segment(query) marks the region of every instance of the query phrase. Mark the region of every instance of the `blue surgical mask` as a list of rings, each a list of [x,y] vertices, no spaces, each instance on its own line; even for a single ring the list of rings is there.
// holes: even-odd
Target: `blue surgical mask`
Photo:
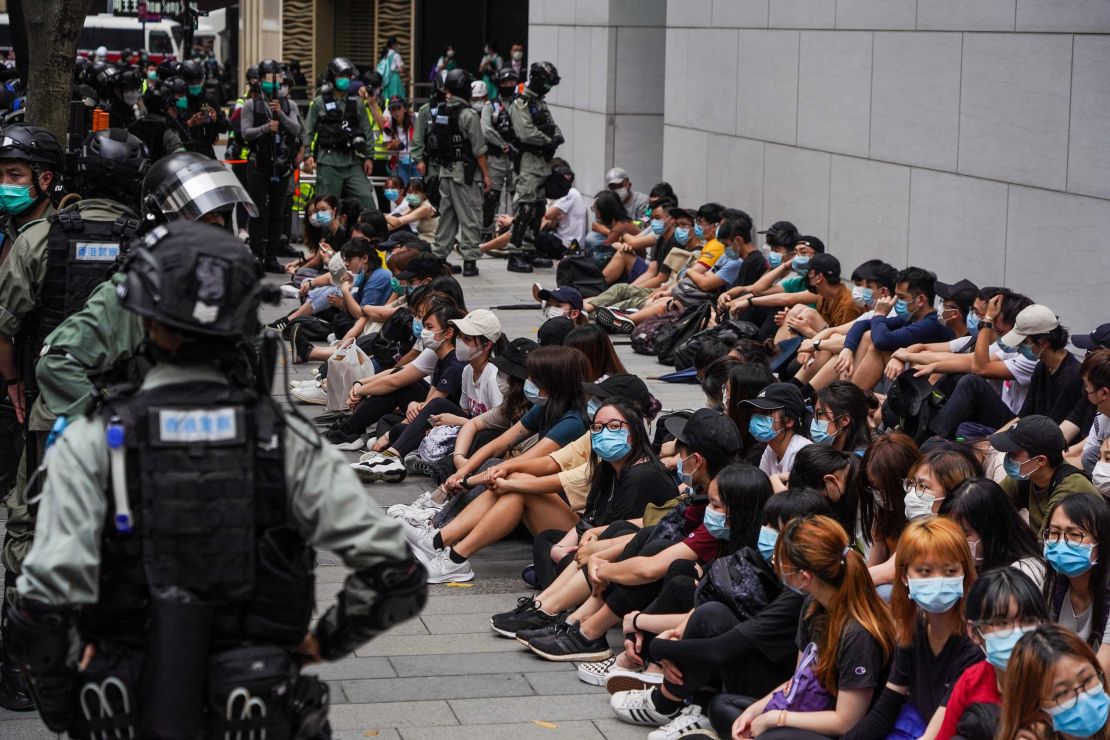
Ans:
[[[905,321],[909,321],[911,319],[912,315],[907,301],[903,299],[897,299],[894,305],[894,310],[897,317]]]
[[[176,98],[175,103],[176,108],[180,110],[186,110],[188,107],[188,101],[187,97],[182,97],[180,98]]]
[[[725,514],[710,508],[706,508],[703,517],[703,523],[707,531],[718,540],[728,540],[730,537],[730,531],[727,523]]]
[[[1072,577],[1077,576],[1089,570],[1094,564],[1092,557],[1094,544],[1072,544],[1062,539],[1057,542],[1044,544],[1044,558],[1056,571],[1066,576]]]
[[[858,305],[870,307],[872,305],[873,297],[873,293],[872,289],[862,286],[854,286],[852,289],[852,297],[854,302]]]
[[[799,275],[804,276],[808,273],[810,257],[799,256],[792,259],[792,269]]]
[[[690,229],[683,227],[676,227],[674,231],[674,240],[680,245],[684,245],[689,241],[690,235]]]
[[[661,219],[651,219],[651,229],[654,235],[660,236],[664,233],[666,226],[665,221]]]
[[[335,88],[340,91],[346,91],[349,89],[351,82],[351,78],[347,77],[340,77],[335,80]]]
[[[405,197],[406,202],[410,208],[416,208],[420,205],[422,201],[419,195],[415,194],[410,194]]]
[[[773,557],[779,535],[778,531],[771,527],[765,525],[761,527],[757,543],[757,548],[760,554],[766,562],[770,563]]]
[[[690,459],[694,456],[692,455],[686,458],[680,458],[676,466],[676,470],[682,483],[693,489],[693,471],[687,472],[684,469],[684,465],[685,461]]]
[[[1038,355],[1032,346],[1023,343],[1018,346],[1017,350],[1022,356],[1031,361],[1037,362],[1039,359]]]
[[[695,223],[694,229],[694,233],[697,238],[703,238],[705,234],[704,228],[699,224]]]
[[[1014,460],[1010,454],[1005,454],[1003,462],[1003,467],[1006,474],[1011,478],[1020,481],[1028,480],[1033,470],[1028,473],[1021,473],[1021,467],[1027,460],[1021,463]]]
[[[1104,727],[1110,717],[1110,700],[1103,687],[1099,686],[1097,690],[1091,693],[1080,693],[1074,702],[1068,706],[1055,706],[1044,710],[1052,717],[1053,727],[1057,732],[1077,737],[1091,737]]]
[[[932,613],[943,613],[952,608],[964,594],[964,576],[948,577],[908,578],[909,597],[919,606],[926,611]]]
[[[200,95],[203,90],[203,84],[199,85],[188,85],[188,94],[194,97]]]
[[[0,188],[0,212],[13,216],[20,215],[33,205],[36,199],[31,196],[31,187],[26,185],[2,184]]]
[[[587,413],[590,419],[592,420],[602,405],[600,401],[595,398],[591,398],[587,404]]]
[[[389,188],[384,190],[384,194],[388,201],[392,202],[396,202],[399,198],[400,194],[398,190],[394,188]]]
[[[731,260],[735,260],[739,257],[736,251],[730,247],[725,249],[724,255],[727,259]]]
[[[310,218],[310,222],[318,228],[319,228],[329,225],[333,219],[332,212],[325,210],[321,210],[314,213]]]
[[[415,338],[419,339],[423,331],[423,325],[421,320],[417,318],[413,318],[412,323],[412,330]]]
[[[975,333],[978,329],[980,318],[975,312],[969,312],[965,322],[969,332]]]
[[[996,633],[990,633],[983,635],[985,645],[986,659],[992,665],[1001,670],[1005,670],[1011,655],[1016,644],[1026,632],[1033,631],[1034,627],[1015,629],[1007,635],[1003,636]]]
[[[763,414],[753,414],[750,419],[749,426],[749,431],[752,436],[759,441],[764,443],[769,442],[779,435],[780,431],[774,430],[774,418]]]
[[[629,431],[625,429],[614,431],[604,428],[599,432],[595,433],[591,432],[591,447],[600,459],[610,462],[623,459],[631,452],[631,444],[629,440]]]
[[[828,431],[829,422],[825,421],[820,421],[815,417],[811,422],[809,431],[811,441],[817,444],[831,443],[840,431],[839,428],[831,435]]]
[[[544,405],[547,401],[547,397],[541,396],[538,386],[529,378],[525,383],[523,388],[523,392],[525,396],[533,405],[540,406]]]
[[[771,251],[767,257],[768,263],[771,268],[776,268],[782,265],[783,257],[782,253]]]

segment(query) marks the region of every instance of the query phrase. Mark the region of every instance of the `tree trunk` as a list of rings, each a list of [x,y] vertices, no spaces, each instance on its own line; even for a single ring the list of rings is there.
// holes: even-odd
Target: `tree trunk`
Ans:
[[[78,42],[89,7],[89,0],[36,0],[34,13],[24,13],[27,40],[35,39],[28,52],[27,100],[26,123],[48,128],[65,144],[69,123],[69,105],[74,61]]]
[[[8,0],[9,25],[13,50],[15,55],[16,69],[19,79],[26,83],[29,70],[27,33],[24,23],[24,18],[22,0]]]

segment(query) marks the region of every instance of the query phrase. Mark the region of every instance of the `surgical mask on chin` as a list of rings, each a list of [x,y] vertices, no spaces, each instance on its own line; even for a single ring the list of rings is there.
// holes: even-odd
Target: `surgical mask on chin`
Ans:
[[[862,286],[854,286],[852,289],[852,298],[855,303],[862,307],[870,307],[873,302],[873,291],[869,288]]]
[[[718,540],[728,540],[730,537],[730,531],[725,514],[710,508],[706,508],[703,517],[703,523],[707,531]]]
[[[1034,627],[1014,629],[1009,635],[1003,636],[993,633],[983,635],[985,645],[984,649],[987,661],[992,665],[1001,670],[1005,670],[1014,648],[1023,635],[1036,628]]]
[[[907,520],[910,520],[932,514],[932,507],[938,498],[932,495],[927,493],[922,496],[913,491],[908,491],[904,498],[905,513]]]
[[[421,342],[425,349],[436,351],[442,346],[444,340],[435,338],[435,332],[428,328],[424,328],[421,333]]]
[[[565,313],[563,308],[555,306],[547,306],[543,311],[543,315],[545,319],[560,318],[564,317]]]

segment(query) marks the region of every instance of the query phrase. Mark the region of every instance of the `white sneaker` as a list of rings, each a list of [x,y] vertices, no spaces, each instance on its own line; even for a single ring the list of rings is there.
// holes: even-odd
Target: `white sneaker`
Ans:
[[[430,553],[415,551],[416,556],[425,566],[428,572],[427,583],[432,584],[439,583],[471,581],[474,577],[474,572],[468,560],[461,563],[454,562],[450,557],[450,548],[444,548],[440,550],[434,550]]]
[[[365,437],[364,435],[358,438],[348,442],[337,443],[334,445],[336,449],[344,451],[355,451],[363,449]]]
[[[318,380],[314,379],[309,379],[307,380],[290,380],[289,385],[290,389],[294,389],[313,386],[318,384]]]
[[[611,695],[621,691],[648,689],[663,683],[664,678],[663,674],[632,670],[615,667],[606,674],[603,684]]]
[[[680,714],[680,711],[670,715],[664,714],[656,710],[651,699],[652,689],[617,692],[611,696],[610,702],[611,708],[621,721],[642,726],[659,727],[668,723]]]
[[[439,512],[439,509],[408,509],[397,516],[397,518],[409,525],[418,528],[424,528],[432,526],[432,521]]]
[[[690,705],[683,708],[679,714],[668,723],[649,733],[648,740],[675,740],[687,733],[697,730],[711,729],[711,724],[708,718],[697,705]]]
[[[430,526],[426,523],[423,525],[413,525],[405,523],[408,525],[403,528],[403,533],[407,541],[414,551],[423,553],[430,556],[437,551],[433,543],[434,538],[438,530]]]
[[[299,287],[291,284],[285,284],[279,287],[283,297],[288,298],[297,298],[299,295]]]
[[[371,436],[367,438],[364,449],[369,452],[374,452],[373,448],[379,438],[376,436]]]
[[[327,392],[318,382],[314,385],[296,388],[291,391],[292,396],[302,402],[312,404],[327,405]]]
[[[407,473],[401,461],[395,457],[389,456],[382,453],[371,452],[365,454],[360,461],[351,465],[363,482],[383,481],[388,482],[400,482],[406,477]]]
[[[434,493],[431,491],[425,491],[414,501],[410,504],[401,504],[393,505],[387,508],[386,513],[391,516],[398,517],[407,511],[412,510],[418,510],[433,509],[437,511],[442,508],[443,504],[437,503],[434,499]]]
[[[577,664],[577,673],[579,680],[591,685],[600,686],[605,685],[607,675],[609,671],[616,663],[616,656],[597,662],[583,663]]]

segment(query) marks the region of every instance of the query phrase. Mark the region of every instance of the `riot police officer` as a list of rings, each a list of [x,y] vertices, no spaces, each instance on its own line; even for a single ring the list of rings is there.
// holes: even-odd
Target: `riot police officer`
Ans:
[[[146,145],[150,162],[157,162],[171,153],[186,151],[182,136],[182,128],[171,111],[174,107],[177,99],[172,93],[172,81],[148,81],[148,86],[142,97],[146,113],[129,127],[129,132],[136,136]]]
[[[136,121],[136,112],[135,107],[141,97],[142,80],[133,69],[121,69],[113,81],[107,103],[109,114],[109,127],[127,129]]]
[[[299,674],[297,664],[342,658],[370,639],[418,613],[426,601],[425,571],[412,556],[398,523],[381,514],[338,452],[322,443],[311,423],[284,411],[264,392],[237,383],[229,371],[241,360],[243,340],[254,325],[261,289],[252,259],[232,235],[202,224],[178,223],[157,228],[130,251],[119,292],[121,304],[144,318],[156,363],[140,385],[110,393],[100,406],[70,424],[51,448],[36,540],[18,582],[19,599],[11,614],[9,634],[47,727],[77,737],[265,737],[272,740],[315,736],[327,719],[327,687],[317,679]],[[312,630],[314,546],[336,552],[352,571],[335,606],[326,611]],[[83,670],[77,672],[73,655],[90,656]]]
[[[453,69],[447,73],[444,83],[446,102],[436,108],[425,142],[427,155],[439,165],[439,220],[433,252],[440,261],[445,263],[458,233],[458,245],[464,261],[462,273],[464,277],[479,275],[476,261],[479,256],[480,226],[483,193],[490,192],[491,184],[479,114],[469,104],[473,77],[464,69]]]
[[[214,145],[220,134],[228,131],[227,117],[213,95],[205,90],[205,71],[202,63],[192,60],[181,63],[181,74],[186,86],[186,108],[177,116],[190,133],[186,141],[187,149],[215,159]]]
[[[304,163],[305,172],[316,173],[316,194],[358,198],[364,211],[378,211],[367,177],[372,174],[373,162],[368,156],[373,134],[359,97],[348,95],[351,81],[358,76],[358,69],[346,59],[334,58],[328,64],[324,75],[329,88],[313,100],[309,108],[305,125],[305,134],[310,152]]]
[[[551,266],[550,260],[535,257],[535,239],[546,208],[544,184],[550,173],[550,162],[557,148],[564,140],[559,128],[555,123],[543,98],[560,80],[556,68],[549,62],[536,62],[531,65],[528,82],[523,93],[514,100],[510,108],[510,116],[520,152],[514,204],[514,219],[509,246],[510,257],[507,270],[518,272],[532,272],[534,266]]]
[[[282,73],[280,63],[273,59],[266,59],[259,63],[260,89],[243,107],[241,114],[241,128],[243,136],[250,149],[249,161],[245,174],[245,184],[260,213],[259,217],[250,221],[250,246],[257,259],[261,261],[265,270],[278,273],[285,272],[276,259],[282,248],[283,219],[289,218],[289,212],[285,208],[292,170],[292,162],[297,153],[296,143],[301,131],[301,121],[296,107],[289,100],[278,95]]]
[[[495,72],[498,95],[492,97],[483,107],[481,115],[482,128],[487,144],[487,158],[492,184],[491,190],[485,194],[483,206],[483,219],[484,239],[490,238],[493,221],[500,203],[502,193],[508,193],[511,201],[514,189],[513,161],[517,152],[509,111],[519,79],[518,73],[508,65]]]
[[[427,156],[426,147],[426,140],[434,110],[444,103],[446,96],[444,88],[444,82],[447,72],[443,71],[436,75],[433,84],[432,94],[429,98],[418,110],[414,121],[411,154],[420,175],[428,182],[438,182],[439,169],[437,161]],[[434,192],[427,192],[428,196],[434,206],[438,206],[439,193],[437,187]]]

